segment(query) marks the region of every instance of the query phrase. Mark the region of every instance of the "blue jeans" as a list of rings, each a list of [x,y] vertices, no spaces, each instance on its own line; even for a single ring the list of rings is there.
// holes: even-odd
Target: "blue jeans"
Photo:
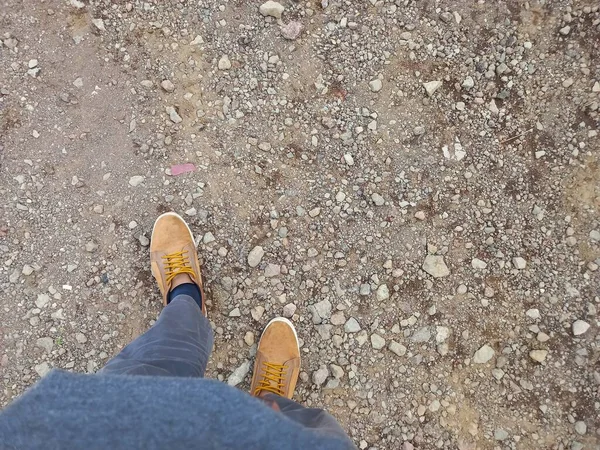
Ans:
[[[208,320],[192,297],[185,295],[178,295],[163,309],[157,322],[145,333],[129,344],[100,370],[98,374],[135,375],[183,377],[203,377],[214,340],[212,329]],[[344,431],[333,417],[322,409],[305,407],[289,399],[272,394],[268,394],[260,399],[290,419],[308,428],[318,429],[322,432],[347,437]]]

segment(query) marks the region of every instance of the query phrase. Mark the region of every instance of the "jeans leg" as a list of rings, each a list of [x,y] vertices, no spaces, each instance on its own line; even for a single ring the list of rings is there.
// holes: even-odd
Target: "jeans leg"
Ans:
[[[99,374],[117,374],[192,377],[203,377],[213,344],[213,332],[208,320],[192,297],[185,295],[178,295],[164,308],[155,324],[148,331],[137,338],[129,344],[100,370]]]
[[[294,421],[316,432],[339,437],[345,440],[352,445],[354,444],[333,416],[321,409],[317,408],[307,408],[289,399],[273,394],[267,394],[260,398],[272,408],[279,411],[285,416]]]

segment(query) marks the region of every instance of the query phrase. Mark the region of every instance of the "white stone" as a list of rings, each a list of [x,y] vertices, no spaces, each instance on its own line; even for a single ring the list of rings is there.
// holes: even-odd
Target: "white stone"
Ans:
[[[251,309],[251,314],[252,318],[256,321],[260,321],[265,311],[265,309],[262,305],[258,305]]]
[[[571,27],[568,25],[559,30],[560,34],[565,35],[565,36],[569,34],[571,30]]]
[[[166,111],[169,116],[169,118],[173,123],[177,124],[182,122],[183,120],[174,107],[170,106],[168,106],[167,108],[166,106]]]
[[[247,261],[250,267],[255,267],[259,265],[265,253],[264,250],[261,246],[256,246],[249,253]]]
[[[43,294],[38,294],[35,304],[37,308],[42,308],[51,300],[48,294],[42,293]]]
[[[533,308],[526,311],[526,315],[532,319],[536,320],[540,318],[541,317],[540,314],[539,310],[537,308]]]
[[[373,202],[376,206],[383,206],[385,202],[385,200],[381,195],[377,193],[373,193],[371,197],[371,198]]]
[[[441,343],[447,340],[447,339],[450,335],[450,330],[448,327],[440,326],[436,326],[436,341],[437,343]]]
[[[424,87],[428,96],[430,97],[441,87],[443,83],[439,80],[434,80],[436,81],[432,81],[424,83],[423,84]]]
[[[103,19],[99,18],[97,18],[91,20],[93,24],[98,30],[102,31],[106,31]]]
[[[223,55],[218,62],[218,69],[223,71],[228,70],[232,67],[231,61],[229,59],[227,55]]]
[[[527,261],[524,258],[520,257],[514,257],[512,260],[513,266],[518,269],[521,270],[525,269],[527,265]]]
[[[145,179],[145,177],[143,176],[138,175],[136,176],[132,176],[129,181],[129,184],[134,187],[135,187],[141,184]]]
[[[484,261],[477,258],[473,258],[471,264],[474,269],[484,269],[487,267],[487,263]]]
[[[369,84],[370,90],[373,92],[379,92],[382,88],[382,81],[379,79],[375,79],[369,82]]]
[[[503,441],[507,439],[509,436],[508,432],[507,432],[504,430],[499,428],[495,430],[494,435],[494,439],[499,441]]]
[[[161,87],[167,92],[172,92],[175,90],[175,86],[174,85],[170,80],[166,79],[161,82]]]
[[[585,435],[587,431],[587,426],[585,422],[583,421],[577,421],[575,424],[575,431],[580,435]]]
[[[490,346],[486,344],[476,351],[473,357],[473,363],[478,364],[484,364],[491,360],[495,356],[495,351]]]
[[[447,266],[442,255],[427,255],[424,261],[422,268],[423,270],[435,278],[439,278],[447,276],[451,273]]]
[[[548,352],[547,350],[531,350],[529,354],[530,358],[537,362],[542,362],[546,359]]]
[[[466,89],[470,89],[474,87],[475,84],[473,79],[471,76],[467,76],[464,80],[462,84],[462,87]]]
[[[273,1],[269,0],[261,5],[259,9],[260,14],[264,16],[270,16],[275,18],[280,19],[285,9],[280,3]]]
[[[590,324],[582,320],[576,320],[572,325],[572,331],[575,336],[578,336],[583,334],[587,332],[590,327]]]

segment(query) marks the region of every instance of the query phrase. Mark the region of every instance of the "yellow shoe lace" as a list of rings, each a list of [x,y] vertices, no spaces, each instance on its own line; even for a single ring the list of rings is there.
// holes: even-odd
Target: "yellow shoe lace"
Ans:
[[[259,381],[258,385],[253,394],[257,396],[262,392],[270,392],[282,396],[286,395],[283,389],[285,387],[284,378],[286,374],[286,369],[285,365],[282,365],[265,362],[262,369],[263,373],[263,377],[261,381]]]
[[[196,276],[194,271],[190,265],[189,255],[187,256],[188,251],[182,251],[176,252],[162,256],[166,277],[166,284],[169,286],[175,276],[182,274],[189,274],[194,281]]]

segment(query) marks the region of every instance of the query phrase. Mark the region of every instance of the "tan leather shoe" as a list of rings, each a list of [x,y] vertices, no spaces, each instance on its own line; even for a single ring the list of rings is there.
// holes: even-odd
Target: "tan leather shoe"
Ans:
[[[160,215],[154,224],[150,247],[151,271],[157,282],[163,297],[163,302],[166,307],[168,294],[174,287],[184,283],[194,283],[199,287],[202,298],[202,310],[206,317],[205,299],[201,274],[201,267],[198,259],[195,242],[191,231],[183,218],[173,212]]]
[[[272,393],[292,399],[298,378],[300,369],[300,351],[296,332],[292,323],[284,318],[276,318],[271,320],[264,330],[258,345],[250,393],[255,396],[267,393]]]

